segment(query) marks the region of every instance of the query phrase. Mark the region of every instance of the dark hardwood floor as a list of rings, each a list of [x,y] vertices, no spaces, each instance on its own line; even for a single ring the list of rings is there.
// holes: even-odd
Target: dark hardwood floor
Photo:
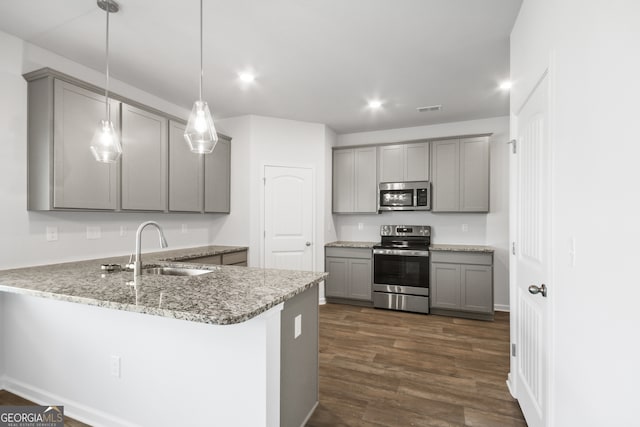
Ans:
[[[320,306],[320,403],[307,427],[408,426],[526,426],[518,404],[509,394],[505,382],[509,367],[509,313],[496,313],[496,322],[489,322],[413,314],[334,304]],[[28,405],[32,403],[6,391],[0,390],[0,405]],[[65,417],[65,427],[82,427],[87,425]]]
[[[518,404],[509,394],[505,382],[509,368],[509,314],[498,312],[494,322],[477,321],[430,315],[422,315],[335,304],[328,304],[320,307],[320,403],[307,427],[366,426],[526,426]]]

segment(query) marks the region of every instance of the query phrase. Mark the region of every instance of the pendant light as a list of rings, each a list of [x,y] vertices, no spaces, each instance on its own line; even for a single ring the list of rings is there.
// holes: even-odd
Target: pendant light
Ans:
[[[203,0],[200,0],[200,69],[199,92],[199,98],[194,104],[193,108],[189,117],[187,126],[184,135],[186,141],[189,145],[192,152],[200,154],[208,154],[214,151],[218,138],[211,114],[207,103],[203,99],[202,95],[203,67]]]
[[[96,5],[106,12],[106,72],[105,95],[105,119],[100,121],[99,127],[95,132],[91,144],[91,149],[96,161],[104,163],[114,163],[118,161],[122,152],[119,136],[114,127],[113,123],[110,119],[109,80],[109,14],[118,12],[119,8],[118,4],[113,0],[98,0]]]

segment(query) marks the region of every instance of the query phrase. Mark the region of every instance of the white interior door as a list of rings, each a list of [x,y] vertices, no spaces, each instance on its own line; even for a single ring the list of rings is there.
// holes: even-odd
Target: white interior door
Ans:
[[[265,166],[265,174],[264,249],[265,268],[301,270],[310,271],[314,269],[313,262],[314,257],[313,232],[313,171],[308,168]]]
[[[548,108],[548,77],[545,75],[517,115],[517,146],[515,174],[516,190],[516,201],[514,207],[516,249],[513,258],[515,270],[515,285],[511,289],[515,293],[512,325],[515,329],[516,345],[515,367],[516,383],[516,395],[529,427],[547,426],[549,394],[549,348],[550,314],[548,297],[541,292],[534,294],[528,289],[535,285],[534,292],[544,286],[549,288],[551,254],[550,235],[551,229],[549,131]]]

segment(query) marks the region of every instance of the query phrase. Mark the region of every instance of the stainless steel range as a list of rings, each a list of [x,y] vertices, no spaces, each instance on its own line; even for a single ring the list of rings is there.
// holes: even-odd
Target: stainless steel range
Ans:
[[[373,301],[375,307],[396,310],[424,313],[429,313],[429,250],[431,231],[431,226],[408,225],[383,225],[380,232],[381,236],[381,243],[373,247],[374,260],[374,268]]]

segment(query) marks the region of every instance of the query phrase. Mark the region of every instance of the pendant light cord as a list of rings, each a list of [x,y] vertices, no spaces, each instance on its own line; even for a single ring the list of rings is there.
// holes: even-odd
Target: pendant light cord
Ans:
[[[110,4],[110,0],[107,0],[106,11],[106,72],[105,95],[105,108],[106,120],[110,122],[110,114],[109,91],[109,26]]]
[[[203,0],[200,0],[200,77],[199,94],[199,98],[202,103],[202,99],[203,87],[202,89],[203,81]]]

